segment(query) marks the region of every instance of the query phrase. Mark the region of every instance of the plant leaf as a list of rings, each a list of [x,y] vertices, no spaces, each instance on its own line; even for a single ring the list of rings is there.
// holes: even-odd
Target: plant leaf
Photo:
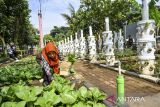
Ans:
[[[3,87],[1,91],[2,94],[7,95],[9,88],[10,87]]]
[[[0,105],[2,101],[2,96],[0,96]]]
[[[25,107],[26,103],[26,101],[20,101],[22,102],[18,102],[15,107]]]
[[[85,101],[85,98],[87,98],[87,88],[83,86],[79,89],[79,92],[78,96],[81,100]]]
[[[15,107],[16,103],[14,102],[5,102],[0,106],[3,107]]]
[[[94,87],[90,88],[90,89],[92,93],[92,95],[95,101],[98,102],[100,100],[104,100],[105,98],[105,94],[99,91],[99,89],[95,87],[93,88]]]
[[[107,107],[103,104],[99,103],[95,103],[94,105],[93,103],[93,107]]]
[[[32,87],[31,91],[31,95],[32,94],[36,96],[40,94],[43,90],[43,87],[42,87],[34,86],[36,87]]]
[[[89,105],[84,103],[85,102],[78,102],[78,103],[73,105],[72,107],[93,107]]]
[[[68,93],[65,93],[61,94],[61,96],[62,100],[61,98],[62,103],[67,104],[73,104],[76,100],[76,98],[70,94]]]
[[[24,90],[19,91],[15,93],[16,96],[21,99],[28,102],[31,101],[35,101],[37,98],[35,95],[31,94],[30,90],[27,88],[23,87]]]
[[[52,90],[49,92],[45,92],[43,97],[39,97],[35,103],[34,104],[36,105],[40,105],[42,107],[50,107],[57,104],[61,101],[60,96],[55,94],[55,92],[54,94]]]
[[[36,105],[40,105],[40,107],[46,107],[46,101],[44,97],[39,97],[35,103],[33,104]]]
[[[0,106],[3,107],[25,107],[26,103],[26,101],[21,101],[19,102],[5,102]]]

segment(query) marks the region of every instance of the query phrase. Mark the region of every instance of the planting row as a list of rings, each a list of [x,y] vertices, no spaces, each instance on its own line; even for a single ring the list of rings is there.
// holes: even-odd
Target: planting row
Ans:
[[[54,77],[54,81],[49,85],[45,87],[41,87],[37,86],[29,87],[24,85],[22,81],[21,83],[11,86],[8,86],[1,88],[0,93],[0,101],[1,107],[105,107],[105,106],[102,102],[106,96],[105,95],[105,94],[101,92],[96,88],[92,88],[88,89],[82,86],[81,88],[77,89],[74,88],[74,84],[73,86],[70,81],[63,78],[58,75],[55,75]]]
[[[30,82],[28,81],[35,79],[40,79],[41,77],[41,71],[40,66],[36,63],[35,58],[36,57],[28,57],[21,60],[22,61],[16,62],[14,63],[0,68],[0,84],[3,85],[14,83],[16,83],[20,81],[21,80],[26,82]]]

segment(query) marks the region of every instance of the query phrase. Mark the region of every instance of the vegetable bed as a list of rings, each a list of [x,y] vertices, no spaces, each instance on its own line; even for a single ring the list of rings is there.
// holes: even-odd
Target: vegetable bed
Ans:
[[[16,62],[14,63],[0,68],[0,83],[1,85],[5,85],[19,82],[21,79],[21,81],[25,81],[27,83],[31,82],[31,80],[35,79],[39,79],[41,78],[41,74],[40,70],[41,72],[40,66],[36,63],[35,58],[36,57],[28,57],[21,60],[22,61]]]
[[[30,85],[31,80],[36,80],[41,78],[41,74],[39,65],[35,62],[35,57],[29,57],[24,59],[19,62],[0,68],[0,76],[3,77],[0,81],[4,86],[0,88],[0,106],[3,107],[105,107],[105,106],[102,102],[106,97],[106,95],[97,88],[93,87],[89,89],[83,86],[79,88],[76,88],[74,84],[70,81],[59,75],[54,75],[54,79],[51,84],[45,87],[41,86],[36,86]]]
[[[105,107],[105,105],[101,103],[104,99],[105,98],[105,94],[101,92],[96,88],[90,88],[89,90],[83,86],[77,90],[74,89],[74,85],[71,85],[70,81],[63,78],[57,75],[56,77],[55,75],[55,79],[49,86],[45,87],[33,86],[34,87],[25,86],[24,84],[20,83],[16,85],[3,87],[0,92],[1,98],[0,96],[1,102],[1,107]]]

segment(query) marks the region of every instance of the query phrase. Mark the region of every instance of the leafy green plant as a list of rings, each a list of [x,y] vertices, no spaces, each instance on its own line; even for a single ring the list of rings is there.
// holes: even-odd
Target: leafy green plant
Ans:
[[[80,88],[78,92],[78,96],[81,101],[84,101],[88,99],[92,98],[92,94],[90,90],[89,92],[86,87],[84,87],[84,86]]]
[[[100,92],[98,88],[94,87],[95,88],[90,88],[93,98],[95,102],[101,101],[105,98],[105,94],[101,92]]]
[[[4,87],[1,88],[0,93],[0,106],[3,107],[31,107],[35,106],[42,107],[54,107],[52,106],[59,107],[84,107],[82,106],[89,107],[104,107],[104,104],[102,104],[102,99],[103,101],[105,97],[104,93],[101,92],[97,89],[99,88],[92,88],[88,89],[84,87],[84,86],[79,89],[74,89],[74,87],[69,83],[71,82],[65,82],[69,80],[66,80],[62,77],[58,75],[57,74],[55,80],[51,82],[51,84],[46,87],[32,86],[34,87],[24,86],[26,85],[22,82],[18,84]]]
[[[92,107],[90,105],[83,102],[79,102],[75,104],[74,103],[73,107]]]
[[[22,61],[17,62],[13,64],[5,66],[0,68],[0,76],[3,78],[0,78],[0,83],[5,85],[6,84],[16,83],[20,81],[21,80],[26,81],[28,84],[30,80],[36,79],[40,79],[41,77],[41,71],[40,73],[41,69],[39,65],[38,65],[34,59],[34,57],[30,57],[28,58],[22,59]]]
[[[98,60],[104,60],[105,59],[105,55],[103,53],[99,53],[98,56]]]
[[[43,97],[39,97],[35,103],[33,104],[38,105],[41,107],[52,107],[54,105],[58,104],[61,100],[60,96],[55,94],[54,91],[56,90],[50,90],[52,91],[47,92],[49,91],[45,92],[44,91]]]
[[[131,49],[124,49],[124,51],[117,51],[115,54],[117,58],[122,58],[126,57],[135,56],[136,54],[136,52]]]
[[[34,101],[38,98],[36,96],[40,94],[41,94],[41,93],[43,89],[42,87],[37,87],[39,86],[28,88],[30,87],[24,86],[20,86],[22,87],[18,87],[20,88],[16,90],[15,95],[20,99],[27,102]]]
[[[1,105],[1,107],[25,107],[26,103],[26,101],[21,101],[19,102],[6,102]]]
[[[63,104],[70,104],[68,105],[75,103],[77,99],[77,93],[73,91],[72,92],[64,93],[61,94],[61,100]]]
[[[39,66],[35,64],[34,57],[30,57],[30,58],[23,59],[23,60],[19,62],[12,65],[7,66],[0,69],[0,75],[4,78],[0,78],[1,80],[0,79],[1,83],[2,81],[6,83],[7,82],[13,85],[8,86],[0,87],[0,106],[3,107],[31,107],[35,106],[40,107],[54,107],[52,106],[59,107],[83,107],[83,106],[87,107],[91,107],[95,106],[103,107],[103,104],[100,104],[103,99],[103,93],[101,93],[98,89],[92,88],[94,89],[88,89],[84,87],[82,87],[79,89],[74,89],[74,85],[72,85],[70,81],[59,75],[54,74],[54,79],[51,83],[51,84],[45,87],[39,86],[27,86],[28,80],[29,81],[38,77],[35,76],[40,76],[40,71]],[[73,56],[71,55],[69,59],[69,60],[72,64],[73,65],[76,59],[75,58],[73,54]],[[19,83],[17,84],[12,84],[14,83]],[[35,65],[32,64],[34,63]]]
[[[75,54],[69,54],[68,57],[68,61],[72,63],[71,64],[69,68],[69,71],[71,74],[76,72],[75,71],[73,68],[73,65],[76,60],[76,58]]]
[[[76,60],[76,56],[73,54],[69,54],[68,57],[68,61],[72,63],[70,64],[74,64],[74,63]]]
[[[155,66],[155,72],[154,76],[160,78],[160,58],[157,58]]]

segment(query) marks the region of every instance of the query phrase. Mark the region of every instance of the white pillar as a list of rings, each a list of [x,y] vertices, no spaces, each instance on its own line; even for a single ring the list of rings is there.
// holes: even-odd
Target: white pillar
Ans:
[[[114,31],[114,40],[113,38],[114,44],[114,49],[117,49],[118,35],[117,32]]]
[[[99,52],[103,51],[101,50],[102,44],[102,40],[100,36],[100,33],[98,36],[98,52]]]
[[[73,54],[74,54],[74,44],[72,34],[70,37],[70,53]]]
[[[92,36],[93,36],[92,27],[93,26],[89,26],[89,35]]]
[[[103,35],[103,51],[105,55],[106,59],[106,64],[109,66],[113,66],[115,63],[114,49],[113,42],[113,36],[112,31],[109,30],[109,19],[107,18],[105,19],[106,27],[106,31],[102,33]]]
[[[138,55],[140,66],[140,71],[143,73],[141,74],[152,75],[154,74],[155,64],[155,54],[154,56],[155,48],[155,44],[156,40],[154,36],[155,32],[154,30],[155,26],[155,21],[153,20],[149,20],[149,12],[148,7],[149,9],[148,3],[149,5],[150,0],[146,1],[148,0],[143,0],[142,17],[142,21],[139,21],[137,24],[137,31],[138,29],[137,36],[137,43],[138,41],[137,48]]]
[[[64,57],[64,41],[62,39],[61,43],[62,53]]]
[[[79,41],[77,36],[78,36],[76,32],[75,35],[75,43],[74,41],[75,45],[74,43],[75,49],[75,53],[76,57],[79,57]]]
[[[97,58],[96,53],[96,45],[95,36],[93,36],[92,28],[93,27],[89,26],[89,34],[90,34],[88,38],[89,46],[89,58],[91,63],[93,63],[97,61],[97,59],[96,56]]]
[[[149,20],[149,6],[148,6],[151,0],[142,0],[142,20]]]
[[[61,53],[62,51],[62,44],[60,40],[58,43],[58,48]]]
[[[118,43],[118,50],[121,51],[124,49],[124,43],[123,39],[124,41],[122,34],[121,29],[119,30]]]
[[[67,37],[65,40],[65,55],[69,54],[68,53],[68,48]]]
[[[67,39],[67,54],[70,54],[70,41],[68,36]]]
[[[80,43],[80,55],[81,59],[84,59],[86,54],[86,44],[85,37],[83,37],[83,30],[81,30],[81,34]]]
[[[105,21],[106,31],[109,31],[109,18],[107,17],[106,16]]]
[[[67,53],[67,41],[65,37],[64,44],[64,54],[66,57]]]

